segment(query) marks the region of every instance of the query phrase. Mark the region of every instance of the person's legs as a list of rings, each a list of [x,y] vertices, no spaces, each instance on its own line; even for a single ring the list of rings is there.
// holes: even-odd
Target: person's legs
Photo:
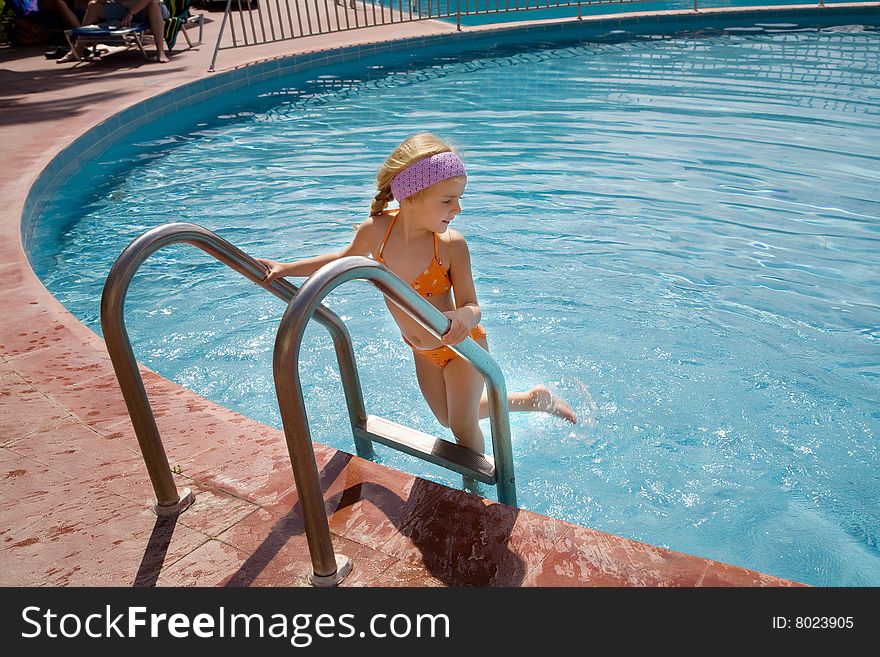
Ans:
[[[91,0],[89,3],[82,21],[82,26],[90,25],[101,22],[105,18],[104,3],[97,0]],[[86,45],[77,40],[74,46],[74,50],[63,57],[57,60],[57,63],[64,63],[72,61],[80,61]]]
[[[441,425],[449,428],[446,394],[446,386],[442,370],[429,360],[414,353],[414,360],[417,378],[422,393],[431,410]]]
[[[417,376],[422,393],[432,411],[442,425],[450,428],[459,444],[481,454],[485,453],[485,440],[478,420],[488,417],[488,402],[484,387],[484,377],[469,363],[456,355],[441,368],[431,359],[414,352],[414,356]],[[554,395],[544,385],[537,385],[527,392],[508,393],[508,407],[510,411],[543,411],[575,423],[577,418],[567,403]],[[464,488],[479,492],[476,481],[464,476]],[[488,352],[488,341],[484,338],[475,341]],[[437,360],[442,362],[438,353]]]
[[[72,29],[80,26],[80,22],[74,13],[63,0],[40,0],[38,5],[41,12],[47,12],[56,15],[67,29]]]
[[[481,395],[484,385],[483,377],[475,368],[462,358],[456,357],[448,363],[443,370],[446,386],[447,408],[450,428],[459,444],[481,454],[485,454],[485,440],[479,424],[479,411]],[[478,494],[485,495],[480,489],[477,481],[467,476],[463,476],[464,489]]]
[[[577,423],[576,414],[566,402],[549,391],[545,385],[540,384],[535,386],[526,392],[508,392],[507,399],[509,412],[522,412],[529,411],[544,412],[564,419],[572,423]],[[488,398],[485,392],[480,399],[479,414],[480,420],[489,417]],[[482,347],[488,351],[488,345],[486,339],[476,340]]]
[[[509,412],[545,412],[575,424],[577,420],[576,414],[567,402],[554,394],[542,383],[525,392],[508,392],[507,398]],[[416,351],[417,375],[420,365],[425,377],[431,375],[433,369],[442,371],[454,363],[465,362],[447,346],[438,350]],[[428,402],[433,412],[444,426],[452,427],[453,415],[448,403],[448,393],[445,411],[443,407],[443,395],[434,394],[435,403]],[[489,417],[488,398],[485,391],[479,399],[478,420]],[[472,335],[480,346],[487,351],[489,350],[486,338]],[[482,382],[482,377],[473,367],[469,366]],[[440,418],[445,418],[450,421],[446,422]]]
[[[170,61],[165,51],[164,30],[164,18],[158,1],[154,0],[147,5],[146,14],[151,31],[154,37],[157,51],[157,62],[164,63]]]
[[[443,370],[446,388],[447,412],[449,420],[449,426],[458,443],[479,453],[484,453],[485,447],[483,434],[479,425],[479,411],[481,395],[484,384],[482,375],[464,359],[457,357],[449,362]]]
[[[544,412],[561,418],[576,424],[576,415],[569,405],[563,400],[552,393],[543,385],[537,385],[526,392],[508,392],[507,399],[509,412],[516,412],[531,411]],[[479,410],[479,419],[489,418],[488,398],[485,391],[480,399]],[[471,335],[482,348],[489,352],[488,343],[483,329],[481,338],[476,332]],[[455,359],[460,360],[456,354]]]
[[[105,7],[104,3],[97,0],[91,0],[88,4],[82,22],[82,26],[98,23],[105,19]]]
[[[574,424],[577,420],[576,415],[569,405],[562,399],[553,394],[544,384],[538,384],[526,392],[508,392],[508,408],[510,412],[522,412],[527,411],[544,412],[566,420]],[[480,401],[479,417],[483,419],[489,417],[488,398],[484,393]]]

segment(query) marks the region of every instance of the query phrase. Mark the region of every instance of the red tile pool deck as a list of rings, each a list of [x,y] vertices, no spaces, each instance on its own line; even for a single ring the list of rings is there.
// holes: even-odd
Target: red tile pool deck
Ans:
[[[95,64],[60,66],[42,57],[42,49],[0,51],[0,153],[4,174],[0,179],[0,405],[0,586],[305,586],[312,568],[283,433],[223,408],[144,368],[144,379],[179,488],[188,487],[197,494],[194,505],[176,518],[157,518],[150,509],[154,496],[103,341],[72,316],[45,288],[31,270],[21,244],[20,225],[27,192],[49,161],[81,134],[122,109],[154,95],[205,76],[222,13],[208,12],[204,43],[196,49],[177,52],[168,65],[145,64],[138,54],[121,54]],[[489,501],[378,465],[318,444],[315,448],[335,550],[350,557],[355,567],[342,586],[792,586],[796,582],[622,538]],[[454,25],[431,21],[332,34],[220,53],[218,72],[292,53],[455,30]]]

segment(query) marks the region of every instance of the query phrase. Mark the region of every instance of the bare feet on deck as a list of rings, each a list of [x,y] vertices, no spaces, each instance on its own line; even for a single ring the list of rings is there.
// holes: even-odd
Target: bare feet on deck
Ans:
[[[533,406],[533,410],[545,412],[565,420],[575,425],[577,421],[576,415],[570,406],[565,401],[554,394],[545,385],[536,385],[528,393]]]
[[[166,63],[170,62],[170,60],[168,56],[164,52],[162,53],[157,55],[157,62],[160,63]]]

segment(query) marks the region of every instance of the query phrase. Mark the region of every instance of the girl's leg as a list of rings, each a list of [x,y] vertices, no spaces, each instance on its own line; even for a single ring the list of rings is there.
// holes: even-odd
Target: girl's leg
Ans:
[[[417,378],[422,393],[431,410],[442,426],[449,427],[449,420],[446,395],[446,386],[442,370],[426,359],[414,354],[414,359]]]
[[[484,389],[483,377],[468,363],[460,358],[453,359],[443,370],[437,367],[427,359],[414,355],[417,378],[424,398],[441,425],[451,428],[459,443],[481,453],[485,452],[484,438],[478,423],[479,419],[488,417],[488,401]],[[539,411],[548,413],[575,423],[576,415],[567,403],[554,395],[544,385],[537,385],[527,392],[508,393],[508,407],[510,411]],[[488,351],[488,342],[484,339],[476,341]]]
[[[510,412],[532,411],[543,412],[562,418],[573,424],[577,424],[577,417],[570,405],[562,399],[553,394],[546,386],[540,383],[527,392],[518,392],[508,393],[508,408]],[[481,419],[489,417],[488,399],[485,393],[481,398],[479,415]]]
[[[479,424],[479,415],[480,401],[484,386],[483,376],[462,358],[456,358],[447,364],[443,371],[445,379],[448,416],[450,421],[450,427],[456,439],[457,443],[481,454],[485,453],[485,440]],[[477,494],[486,495],[477,482],[468,476],[463,476],[464,489]]]
[[[562,399],[554,395],[543,385],[537,385],[527,392],[508,392],[508,408],[510,412],[525,411],[533,411],[544,412],[564,419],[572,423],[576,423],[576,415],[569,405]],[[480,399],[479,414],[480,420],[489,417],[488,400],[485,392]],[[484,339],[476,342],[488,351],[488,342]]]
[[[458,443],[479,453],[485,453],[484,438],[479,423],[480,400],[484,385],[483,377],[471,365],[461,358],[457,358],[449,362],[442,371],[445,378],[447,409],[450,428]]]
[[[442,425],[452,429],[458,443],[484,454],[484,441],[476,417],[479,406],[479,399],[482,388],[482,377],[469,365],[460,359],[451,362],[442,370],[424,358],[414,356],[417,376],[422,393],[435,416]],[[475,377],[466,372],[464,386],[458,379],[456,362],[465,364]],[[477,482],[468,477],[462,477],[465,489],[480,493]],[[473,390],[465,395],[463,400],[458,399],[459,393],[469,385]],[[472,416],[472,423],[462,422],[463,416]],[[452,374],[449,378],[450,367]]]

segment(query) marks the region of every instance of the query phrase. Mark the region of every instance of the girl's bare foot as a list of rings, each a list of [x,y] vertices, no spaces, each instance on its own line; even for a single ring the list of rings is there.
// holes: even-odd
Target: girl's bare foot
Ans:
[[[68,53],[56,60],[56,63],[59,64],[78,61],[78,59],[75,54],[73,50],[68,52]]]
[[[170,60],[166,53],[162,52],[162,53],[157,54],[157,62],[160,63],[166,63],[170,62]]]
[[[528,393],[534,410],[538,411],[542,411],[563,419],[575,425],[577,421],[576,415],[570,406],[565,401],[554,394],[545,385],[536,385]]]

